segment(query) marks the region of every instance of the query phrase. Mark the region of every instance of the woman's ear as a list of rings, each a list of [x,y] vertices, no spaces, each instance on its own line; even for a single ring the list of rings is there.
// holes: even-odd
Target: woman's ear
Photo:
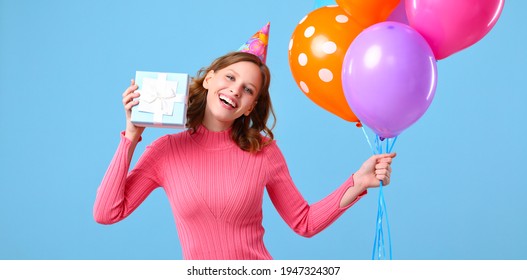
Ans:
[[[203,85],[202,83],[203,88],[208,89],[209,89],[209,86],[210,80],[214,75],[214,70],[210,70],[206,75],[203,81]]]

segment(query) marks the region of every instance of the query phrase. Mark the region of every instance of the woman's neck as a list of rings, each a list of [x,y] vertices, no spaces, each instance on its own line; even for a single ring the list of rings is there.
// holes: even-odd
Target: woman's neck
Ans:
[[[227,130],[231,128],[234,122],[235,121],[221,121],[214,118],[209,117],[205,116],[203,120],[202,125],[210,131],[217,132],[219,132]]]
[[[226,130],[217,132],[216,131],[212,131],[207,128],[203,125],[198,126],[194,133],[190,134],[191,138],[197,143],[203,147],[208,150],[218,150],[230,148],[237,144],[231,139],[231,130],[230,128]]]
[[[207,123],[203,122],[203,126],[208,130],[214,132],[219,132],[227,130],[231,128],[232,124],[222,124],[224,123],[215,124]]]

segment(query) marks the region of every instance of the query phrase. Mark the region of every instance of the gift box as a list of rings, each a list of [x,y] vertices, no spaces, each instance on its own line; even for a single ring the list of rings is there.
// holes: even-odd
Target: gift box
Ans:
[[[157,72],[137,71],[135,80],[138,87],[137,91],[140,93],[139,100],[139,104],[132,108],[131,117],[131,122],[138,126],[170,128],[184,128],[186,121],[187,101],[190,79],[189,74],[179,73],[167,73]]]

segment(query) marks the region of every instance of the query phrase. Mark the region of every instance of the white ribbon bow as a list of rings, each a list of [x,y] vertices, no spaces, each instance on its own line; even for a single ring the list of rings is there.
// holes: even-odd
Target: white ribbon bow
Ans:
[[[177,86],[178,85],[177,81],[167,81],[167,73],[159,73],[157,79],[149,78],[144,78],[142,82],[142,87],[140,91],[140,101],[137,106],[139,111],[147,112],[153,114],[153,123],[162,123],[162,119],[163,115],[172,115],[175,102],[184,102],[184,94],[180,95],[176,94]]]

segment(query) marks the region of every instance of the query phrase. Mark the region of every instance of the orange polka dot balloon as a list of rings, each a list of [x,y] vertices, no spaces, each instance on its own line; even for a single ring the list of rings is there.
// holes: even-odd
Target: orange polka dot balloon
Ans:
[[[341,8],[335,5],[322,7],[312,11],[301,20],[292,34],[289,46],[289,65],[295,81],[303,93],[316,104],[326,110],[350,122],[359,122],[347,103],[343,90],[341,77],[343,61],[348,48],[353,40],[364,28],[357,23]]]
[[[405,0],[336,0],[336,3],[359,23],[366,27],[368,27],[374,24],[385,21],[390,15],[401,1]]]

